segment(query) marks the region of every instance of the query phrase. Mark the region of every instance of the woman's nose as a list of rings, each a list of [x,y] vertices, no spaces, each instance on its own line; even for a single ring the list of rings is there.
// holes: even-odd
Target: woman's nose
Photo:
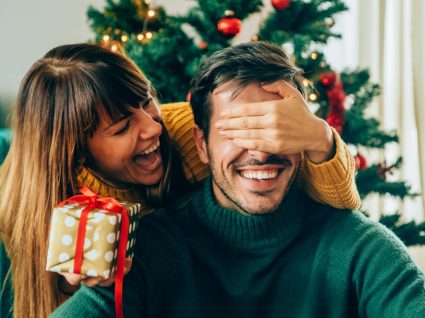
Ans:
[[[154,119],[147,113],[143,111],[142,110],[142,115],[140,119],[139,126],[140,132],[139,130],[139,135],[141,139],[146,140],[150,139],[154,137],[158,137],[161,135],[162,131],[162,125],[158,121]]]

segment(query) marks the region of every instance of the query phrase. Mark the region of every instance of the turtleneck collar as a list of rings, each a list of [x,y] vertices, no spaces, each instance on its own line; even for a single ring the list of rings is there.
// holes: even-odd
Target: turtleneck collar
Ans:
[[[196,193],[193,198],[193,212],[208,229],[214,234],[215,238],[222,241],[226,244],[239,249],[251,249],[276,246],[278,244],[280,246],[289,244],[297,235],[301,226],[304,213],[302,196],[293,185],[286,195],[280,207],[275,211],[270,213],[259,215],[245,215],[233,210],[226,209],[218,204],[213,194],[211,177],[204,182],[204,188]]]
[[[117,188],[110,185],[106,183],[99,178],[94,175],[86,166],[80,166],[77,176],[77,181],[79,185],[85,185],[89,188],[97,193],[103,197],[113,197],[117,199],[122,201],[133,202],[138,202],[143,204],[144,200],[142,196],[142,189],[135,186],[127,188]]]

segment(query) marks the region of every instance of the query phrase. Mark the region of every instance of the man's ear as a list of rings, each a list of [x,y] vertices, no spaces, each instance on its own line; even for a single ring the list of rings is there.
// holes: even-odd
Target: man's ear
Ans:
[[[193,136],[197,149],[200,160],[207,165],[209,162],[207,147],[205,137],[203,132],[198,125],[195,124],[193,130]]]

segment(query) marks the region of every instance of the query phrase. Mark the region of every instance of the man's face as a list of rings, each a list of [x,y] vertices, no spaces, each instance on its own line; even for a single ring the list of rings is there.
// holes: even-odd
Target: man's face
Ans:
[[[242,90],[236,98],[232,99],[232,94],[237,87],[233,81],[220,86],[214,90],[211,96],[212,111],[210,133],[206,144],[202,133],[195,129],[195,138],[197,142],[198,150],[202,161],[209,164],[212,172],[213,184],[213,190],[219,204],[227,208],[234,209],[240,212],[250,214],[262,214],[274,211],[278,208],[296,175],[299,163],[299,155],[274,155],[264,152],[247,150],[240,148],[230,140],[220,135],[215,125],[221,111],[243,104],[281,99],[280,95],[264,91],[258,83],[251,83]]]

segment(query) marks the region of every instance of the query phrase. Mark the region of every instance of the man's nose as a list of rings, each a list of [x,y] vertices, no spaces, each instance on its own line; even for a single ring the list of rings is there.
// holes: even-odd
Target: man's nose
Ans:
[[[270,153],[254,150],[248,150],[248,154],[252,157],[256,159],[261,162],[266,162],[267,160],[271,155]]]

